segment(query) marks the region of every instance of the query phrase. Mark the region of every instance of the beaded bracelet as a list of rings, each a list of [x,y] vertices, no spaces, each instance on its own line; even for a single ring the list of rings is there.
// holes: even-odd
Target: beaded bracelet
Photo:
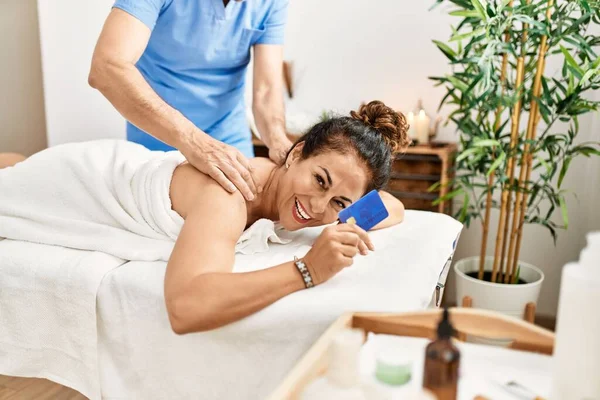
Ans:
[[[294,257],[294,263],[296,267],[302,276],[305,284],[306,288],[310,288],[314,286],[313,280],[311,275],[305,263],[301,260],[296,257]]]

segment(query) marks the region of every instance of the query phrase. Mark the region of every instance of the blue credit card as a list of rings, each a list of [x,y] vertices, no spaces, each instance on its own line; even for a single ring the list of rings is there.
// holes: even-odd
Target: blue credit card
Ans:
[[[364,230],[367,231],[389,216],[389,214],[377,190],[373,190],[351,205],[339,212],[338,217],[341,223],[355,223]]]

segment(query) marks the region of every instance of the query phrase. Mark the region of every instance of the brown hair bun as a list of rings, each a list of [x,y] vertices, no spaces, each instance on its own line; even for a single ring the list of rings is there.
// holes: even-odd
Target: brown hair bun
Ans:
[[[402,113],[398,112],[387,106],[382,101],[372,101],[367,104],[362,104],[358,111],[351,111],[350,115],[353,119],[358,120],[373,128],[381,134],[392,152],[392,155],[403,151],[410,145],[411,141],[408,136],[408,132],[409,126],[405,117]]]

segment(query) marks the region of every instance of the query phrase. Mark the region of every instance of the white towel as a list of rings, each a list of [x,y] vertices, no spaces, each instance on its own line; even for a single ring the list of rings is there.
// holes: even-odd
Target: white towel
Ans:
[[[0,237],[85,250],[100,251],[125,260],[147,261],[168,260],[184,221],[171,207],[169,189],[173,172],[185,159],[180,152],[153,152],[137,144],[116,140],[103,140],[90,142],[66,144],[50,148],[11,168],[0,170]],[[268,250],[267,242],[284,243],[275,233],[274,223],[268,220],[259,220],[241,236],[236,250],[246,255]]]
[[[39,245],[20,241],[0,240],[0,373],[17,376],[42,377],[76,389],[93,399],[100,399],[98,347],[96,300],[98,289],[106,273],[126,262],[103,253],[78,250],[70,250],[55,246]]]
[[[167,261],[184,221],[171,207],[169,188],[173,171],[185,158],[178,152],[152,152],[138,145],[124,141],[107,140],[63,145],[50,148],[11,168],[0,170],[0,252],[6,257],[0,265],[0,370],[13,375],[44,377],[78,389],[93,399],[101,398],[98,380],[96,294],[105,274],[129,260],[144,261]],[[238,250],[247,255],[267,251],[267,242],[286,243],[275,235],[274,222],[260,219],[241,236]],[[31,248],[37,253],[33,263],[28,256]],[[33,246],[27,241],[52,246]],[[66,252],[59,246],[77,249]]]

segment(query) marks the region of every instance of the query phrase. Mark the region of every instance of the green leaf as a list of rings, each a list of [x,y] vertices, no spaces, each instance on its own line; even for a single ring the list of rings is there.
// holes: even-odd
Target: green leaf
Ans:
[[[474,10],[458,10],[450,12],[449,15],[453,16],[466,17],[473,17],[480,18],[480,16],[478,12]]]
[[[496,140],[490,139],[482,139],[484,140],[479,140],[474,143],[473,144],[474,147],[490,147],[499,146],[500,144],[501,143]]]
[[[560,47],[563,54],[568,64],[582,76],[584,75],[584,73],[583,69],[579,66],[575,60],[564,46],[561,45]]]
[[[506,153],[502,152],[499,157],[495,160],[486,174],[486,177],[489,177],[504,161],[506,157]]]
[[[439,197],[432,202],[432,205],[438,205],[440,202],[445,201],[451,199],[464,192],[463,188],[459,188],[448,193],[443,196]]]
[[[595,155],[600,156],[600,150],[590,146],[581,145],[575,147],[569,151],[569,154],[573,154],[578,153],[582,154],[587,157],[591,155]]]
[[[567,209],[565,201],[564,196],[560,196],[559,199],[561,212],[565,229],[568,228],[569,222]]]
[[[538,160],[542,166],[546,169],[546,173],[549,173],[551,170],[551,168],[549,164],[538,154],[536,154],[536,160]]]
[[[513,274],[513,279],[512,284],[517,284],[519,282],[520,272],[521,268],[519,264],[517,268],[517,269],[514,275]]]
[[[452,50],[453,49],[444,43],[436,40],[433,40],[433,44],[434,42],[440,50],[445,54],[447,58],[454,62],[455,60],[456,62],[456,53]]]
[[[441,181],[439,181],[431,185],[427,190],[427,192],[432,192],[439,188],[441,185]]]
[[[459,217],[459,221],[464,221],[466,220],[469,203],[469,198],[467,193],[465,191],[463,199],[463,205],[461,209],[461,212]]]
[[[580,3],[587,13],[590,13],[591,11],[590,7],[587,1],[585,0],[579,0],[580,2]]]
[[[546,124],[550,124],[551,120],[551,117],[550,119],[552,113],[548,107],[539,98],[535,98],[536,101],[539,107],[539,109],[540,113]]]
[[[580,86],[584,86],[589,80],[592,77],[597,74],[598,74],[598,71],[594,69],[589,69],[583,76],[580,81],[578,85]]]
[[[479,15],[482,20],[486,21],[487,19],[487,15],[483,6],[480,0],[471,0],[471,2],[474,7],[476,11]]]
[[[564,161],[559,174],[558,187],[560,189],[565,175],[569,167],[570,163],[572,159],[571,157],[566,157]]]
[[[459,90],[459,91],[464,92],[466,91],[468,87],[465,83],[458,79],[452,76],[448,76],[447,78],[450,83]]]
[[[450,41],[456,41],[470,38],[471,37],[481,35],[485,33],[486,31],[485,27],[481,28],[479,28],[470,32],[469,32],[462,34],[453,35],[450,39]]]

